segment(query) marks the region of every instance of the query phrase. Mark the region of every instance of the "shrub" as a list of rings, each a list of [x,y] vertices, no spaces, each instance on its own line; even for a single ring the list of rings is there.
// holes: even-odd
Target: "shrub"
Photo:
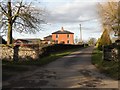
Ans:
[[[110,36],[107,29],[105,27],[103,34],[102,33],[101,38],[99,38],[96,45],[99,50],[100,50],[104,49],[101,47],[108,45],[110,45],[112,42],[110,38]]]

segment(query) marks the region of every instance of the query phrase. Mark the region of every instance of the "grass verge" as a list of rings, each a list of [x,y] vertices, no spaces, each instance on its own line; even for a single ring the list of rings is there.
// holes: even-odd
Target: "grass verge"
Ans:
[[[120,80],[120,75],[119,68],[120,62],[111,61],[107,61],[103,60],[102,59],[103,52],[97,49],[94,49],[92,56],[92,64],[93,64],[99,69],[101,73],[103,73],[108,76],[114,79]]]

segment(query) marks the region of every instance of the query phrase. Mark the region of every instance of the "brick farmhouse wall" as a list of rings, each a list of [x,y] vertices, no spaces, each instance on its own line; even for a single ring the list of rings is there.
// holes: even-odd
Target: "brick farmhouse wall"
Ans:
[[[52,40],[56,40],[54,41],[58,40],[58,43],[64,42],[65,44],[74,44],[74,34],[52,34]],[[56,35],[58,35],[58,38],[56,38]],[[66,36],[69,35],[69,37]],[[69,43],[68,42],[69,40]]]

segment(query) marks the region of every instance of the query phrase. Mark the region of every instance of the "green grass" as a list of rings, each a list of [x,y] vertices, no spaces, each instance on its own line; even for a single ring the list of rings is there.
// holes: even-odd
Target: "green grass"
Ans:
[[[119,68],[120,63],[118,62],[112,61],[108,61],[102,60],[102,58],[103,52],[97,49],[94,49],[92,56],[92,64],[93,64],[99,69],[101,73],[103,73],[108,76],[114,79],[120,79],[120,73],[119,70],[118,72]]]
[[[92,64],[93,64],[98,67],[102,64],[103,60],[102,61],[102,56],[103,52],[97,49],[94,49],[92,55]]]

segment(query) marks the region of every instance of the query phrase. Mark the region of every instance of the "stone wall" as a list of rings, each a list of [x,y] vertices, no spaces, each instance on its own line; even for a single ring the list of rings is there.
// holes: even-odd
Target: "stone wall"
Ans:
[[[103,59],[109,61],[118,61],[119,59],[119,51],[118,53],[119,49],[119,45],[116,44],[118,43],[113,43],[113,44],[106,46],[103,47]]]
[[[32,60],[38,59],[39,55],[38,51],[39,53],[39,48],[37,49],[26,47],[21,47],[21,46],[17,48],[14,47],[14,48],[6,46],[3,46],[1,51],[2,55],[1,58],[6,60],[10,60],[10,61],[14,59],[23,60],[27,60],[34,59]]]
[[[1,53],[2,53],[1,59],[6,59],[13,60],[14,49],[10,47],[4,46],[6,47],[2,47]]]
[[[29,58],[33,59],[37,59],[39,54],[38,51],[39,53],[39,49],[35,49],[26,47],[20,47],[19,49],[19,53],[18,54],[20,58],[27,58],[25,59]]]
[[[45,57],[51,54],[52,53],[60,52],[61,51],[73,49],[78,48],[82,48],[85,46],[83,45],[67,45],[61,44],[58,44],[54,45],[48,45],[44,46],[43,44],[43,46],[35,45],[18,46],[18,45],[14,47],[9,47],[4,45],[3,47],[2,45],[2,52],[1,50],[2,55],[1,59],[6,60],[12,61],[12,60],[16,61],[21,60],[38,60],[40,58]]]

